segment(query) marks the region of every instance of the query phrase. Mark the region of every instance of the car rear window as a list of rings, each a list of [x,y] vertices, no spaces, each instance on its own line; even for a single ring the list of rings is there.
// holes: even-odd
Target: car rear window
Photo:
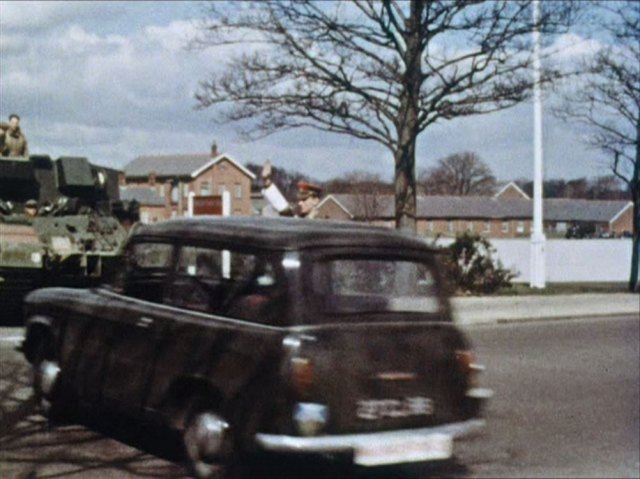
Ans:
[[[315,294],[320,297],[323,309],[328,312],[349,313],[407,312],[434,313],[439,311],[441,306],[437,291],[435,279],[431,265],[421,261],[391,258],[334,258],[315,262],[313,274],[313,289]]]

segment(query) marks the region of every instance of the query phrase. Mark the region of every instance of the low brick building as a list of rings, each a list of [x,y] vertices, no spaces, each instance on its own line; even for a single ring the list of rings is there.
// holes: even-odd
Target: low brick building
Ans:
[[[145,156],[138,157],[126,165],[121,183],[121,193],[128,199],[135,199],[140,203],[141,222],[152,222],[188,214],[190,202],[196,205],[195,214],[202,213],[220,214],[221,194],[227,190],[230,194],[232,215],[251,215],[251,184],[255,178],[254,174],[227,154],[219,154],[214,144],[210,154],[184,154]],[[160,205],[158,198],[162,201]]]
[[[420,196],[417,202],[417,234],[425,236],[455,236],[467,231],[494,238],[514,238],[531,236],[533,205],[531,199],[521,198],[452,196]],[[618,235],[632,231],[632,203],[623,201],[603,201],[572,199],[545,199],[543,203],[543,212],[545,233],[550,237],[564,237],[569,227],[576,224],[589,224],[593,226],[595,235]],[[321,201],[319,208],[319,218],[364,221],[386,227],[395,227],[394,198],[390,195],[377,196],[364,194],[330,194]]]

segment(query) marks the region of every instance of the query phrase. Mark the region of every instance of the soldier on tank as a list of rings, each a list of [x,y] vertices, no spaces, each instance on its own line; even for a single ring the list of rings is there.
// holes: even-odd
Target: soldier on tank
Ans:
[[[34,217],[38,215],[38,204],[36,200],[32,199],[29,199],[25,204],[24,210],[25,214],[29,217]]]
[[[0,124],[0,149],[1,156],[24,157],[28,157],[28,145],[27,140],[20,127],[20,117],[16,114],[11,114],[9,117],[9,124],[4,123]]]

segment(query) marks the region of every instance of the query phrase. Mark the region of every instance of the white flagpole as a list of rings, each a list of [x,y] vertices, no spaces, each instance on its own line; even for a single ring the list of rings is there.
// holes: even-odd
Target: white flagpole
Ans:
[[[531,237],[531,267],[530,286],[534,288],[545,288],[545,248],[546,240],[543,229],[543,204],[542,200],[543,178],[543,152],[542,109],[541,89],[540,82],[541,78],[540,47],[540,33],[537,26],[540,16],[539,7],[539,0],[533,0],[533,18],[534,24],[533,39],[534,49],[533,56],[534,78],[533,96],[534,102],[534,123],[533,127],[534,133],[534,177],[533,212],[533,225]]]

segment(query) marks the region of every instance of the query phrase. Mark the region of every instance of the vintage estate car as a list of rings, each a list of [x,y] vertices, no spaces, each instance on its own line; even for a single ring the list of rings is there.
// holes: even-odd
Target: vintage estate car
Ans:
[[[126,413],[143,420],[156,419],[182,434],[187,459],[197,477],[226,477],[241,468],[245,458],[273,453],[345,458],[356,468],[449,459],[454,440],[482,427],[481,406],[491,391],[477,386],[477,374],[484,368],[475,363],[469,342],[455,326],[436,262],[436,254],[417,238],[389,230],[352,223],[279,218],[201,217],[180,219],[138,227],[128,240],[120,269],[109,284],[93,289],[45,288],[30,293],[25,301],[26,335],[22,350],[34,369],[34,394],[52,412],[72,405]]]

